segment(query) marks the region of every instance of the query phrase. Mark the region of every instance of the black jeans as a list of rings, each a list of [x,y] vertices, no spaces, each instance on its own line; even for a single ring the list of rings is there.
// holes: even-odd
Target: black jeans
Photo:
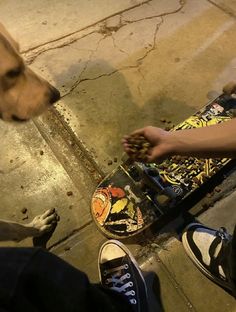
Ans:
[[[104,289],[98,285],[91,284],[88,279],[85,273],[78,270],[56,256],[40,248],[0,248],[0,312],[13,312],[17,311],[32,312],[63,312],[72,312],[76,311],[87,312],[93,311],[104,312],[132,312],[131,306],[126,302],[124,298],[115,292]],[[236,226],[235,228],[229,256],[231,276],[236,286]]]
[[[116,312],[120,311],[125,312],[131,312],[132,308],[120,295],[112,291],[104,289],[97,285],[90,284],[86,274],[78,270],[56,256],[40,248],[0,248],[0,312],[6,311],[43,312],[54,312],[91,311]]]

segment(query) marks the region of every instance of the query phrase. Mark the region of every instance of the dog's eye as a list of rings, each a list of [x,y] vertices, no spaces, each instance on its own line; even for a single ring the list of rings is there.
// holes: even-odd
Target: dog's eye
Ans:
[[[6,77],[9,78],[17,78],[21,73],[21,68],[19,68],[10,70],[6,73]]]

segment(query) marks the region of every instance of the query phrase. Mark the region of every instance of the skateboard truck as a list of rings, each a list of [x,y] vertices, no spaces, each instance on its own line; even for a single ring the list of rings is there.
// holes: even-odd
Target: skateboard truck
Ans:
[[[165,186],[161,177],[158,172],[158,170],[147,165],[140,163],[136,163],[136,167],[138,170],[140,174],[142,183],[149,188],[155,193],[154,198],[154,199],[159,205],[164,206],[174,203],[178,195],[176,194],[171,186]]]
[[[127,198],[131,201],[135,201],[133,202],[140,203],[141,201],[141,199],[134,194],[131,189],[130,185],[126,185],[125,188],[124,188],[127,193]]]

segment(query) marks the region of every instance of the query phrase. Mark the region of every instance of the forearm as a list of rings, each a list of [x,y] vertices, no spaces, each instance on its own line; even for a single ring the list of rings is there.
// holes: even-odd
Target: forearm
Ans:
[[[232,119],[232,120],[219,124],[208,127],[170,132],[166,138],[166,142],[170,151],[170,155],[180,155],[200,157],[206,158],[210,157],[215,158],[236,158],[236,119]]]

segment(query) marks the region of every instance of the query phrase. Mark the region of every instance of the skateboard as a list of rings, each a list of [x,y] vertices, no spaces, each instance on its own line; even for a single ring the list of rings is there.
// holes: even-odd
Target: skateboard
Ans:
[[[160,221],[181,206],[184,201],[192,196],[199,189],[203,187],[230,163],[231,159],[202,159],[191,157],[173,156],[158,164],[157,163],[145,164],[141,162],[125,161],[109,174],[97,187],[92,197],[91,208],[92,216],[97,226],[107,237],[119,239],[126,238],[138,234],[156,222]],[[187,119],[171,129],[170,131],[177,131],[183,129],[198,128],[224,122],[236,116],[236,98],[233,87],[229,85],[223,88],[224,93],[208,103],[201,109]]]

